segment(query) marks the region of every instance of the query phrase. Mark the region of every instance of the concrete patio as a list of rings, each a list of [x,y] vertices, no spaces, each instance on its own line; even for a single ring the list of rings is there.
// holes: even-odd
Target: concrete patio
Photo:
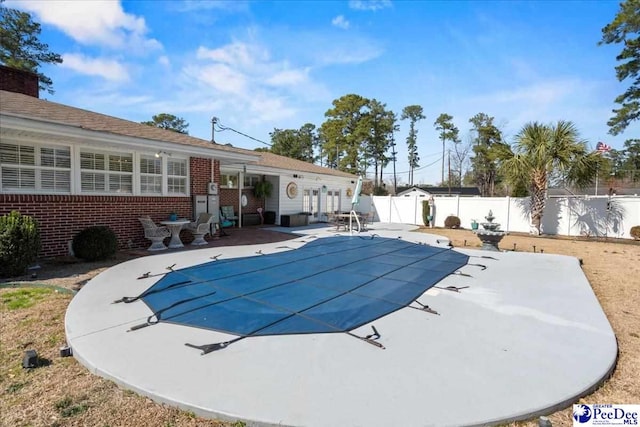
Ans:
[[[139,295],[159,278],[138,279],[141,275],[167,272],[166,267],[181,268],[221,259],[293,250],[312,240],[336,234],[335,228],[320,224],[312,227],[255,229],[253,243],[248,228],[196,250],[167,251],[158,255],[142,257],[113,267],[90,281],[71,302],[66,315],[66,334],[76,358],[91,371],[160,402],[184,408],[202,416],[244,421],[249,425],[273,425],[308,426],[469,425],[492,424],[528,418],[566,406],[598,385],[615,366],[617,347],[613,332],[576,259],[557,255],[455,249],[471,256],[470,264],[483,264],[488,268],[467,265],[460,270],[471,277],[451,274],[419,299],[440,314],[436,315],[406,308],[374,321],[385,351],[342,334],[288,335],[249,338],[220,351],[206,355],[183,345],[187,342],[206,344],[235,337],[214,331],[163,323],[134,332],[126,332],[133,325],[144,322],[151,313],[144,303],[112,304],[118,297]],[[436,245],[447,245],[448,240],[432,235],[410,232],[411,226],[375,223],[364,236],[377,235]],[[270,232],[275,239],[291,239],[253,244],[258,233],[267,241]],[[353,332],[363,335],[372,331],[368,324]],[[232,242],[243,242],[241,232],[247,244],[220,246]]]

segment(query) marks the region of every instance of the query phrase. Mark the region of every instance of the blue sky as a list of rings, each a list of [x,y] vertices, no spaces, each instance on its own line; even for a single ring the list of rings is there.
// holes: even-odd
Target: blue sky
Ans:
[[[593,149],[599,139],[619,149],[626,139],[640,136],[640,125],[636,122],[616,138],[607,133],[614,98],[631,84],[617,82],[614,69],[620,46],[598,46],[602,28],[613,19],[618,9],[618,1],[381,1],[283,1],[279,2],[211,1],[7,1],[5,6],[31,12],[42,27],[41,39],[65,59],[62,65],[42,67],[44,72],[54,80],[55,95],[41,93],[42,98],[135,121],[150,120],[152,115],[163,112],[186,118],[191,135],[210,140],[212,116],[219,117],[220,123],[267,142],[273,128],[298,128],[309,121],[319,127],[333,100],[351,92],[381,101],[399,115],[406,105],[421,104],[427,118],[418,124],[418,148],[421,168],[414,172],[414,183],[435,184],[440,178],[441,144],[432,125],[441,112],[452,115],[464,142],[468,140],[469,118],[481,111],[494,117],[509,142],[528,121],[572,120]],[[250,149],[263,145],[227,130],[216,135],[216,141]],[[397,171],[407,172],[406,137],[409,123],[399,122]],[[407,182],[408,173],[401,173],[398,181]]]

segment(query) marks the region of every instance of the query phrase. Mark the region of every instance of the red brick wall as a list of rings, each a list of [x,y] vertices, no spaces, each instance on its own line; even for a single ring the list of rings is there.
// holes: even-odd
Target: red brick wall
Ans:
[[[190,179],[191,195],[204,195],[208,194],[208,184],[211,180],[211,159],[195,158],[191,157],[190,160]]]
[[[230,205],[234,207],[234,212],[237,214],[239,210],[238,189],[220,189],[220,206]],[[243,189],[242,192],[247,198],[248,203],[246,207],[243,207],[242,212],[245,213],[256,213],[259,207],[264,207],[261,199],[258,199],[254,196],[253,189]]]
[[[137,218],[142,215],[149,215],[156,222],[167,219],[171,212],[176,212],[179,217],[193,218],[192,197],[148,197],[69,195],[52,195],[0,194],[0,216],[16,210],[25,215],[33,216],[38,222],[42,241],[41,257],[50,257],[68,254],[68,241],[72,240],[74,235],[86,227],[94,225],[107,225],[116,233],[120,249],[132,247],[137,248],[149,247],[150,243],[144,236],[143,230]],[[211,178],[211,160],[200,158],[190,158],[190,182],[192,195],[207,195],[207,185]],[[219,161],[214,162],[214,175],[217,183],[220,179]],[[188,232],[181,235],[186,244],[192,238]]]
[[[0,89],[11,92],[19,93],[38,98],[39,96],[39,83],[37,74],[0,65]]]
[[[107,225],[116,233],[120,249],[131,247],[140,248],[149,246],[150,242],[144,238],[143,228],[137,218],[142,215],[149,215],[156,222],[167,219],[170,213],[175,211],[179,217],[192,218],[192,203],[190,197],[147,197],[103,196],[39,195],[4,195],[0,196],[0,215],[6,214],[13,210],[18,210],[21,214],[31,216],[38,220],[42,243],[41,257],[50,257],[68,254],[68,243],[78,232],[87,227],[95,225]]]

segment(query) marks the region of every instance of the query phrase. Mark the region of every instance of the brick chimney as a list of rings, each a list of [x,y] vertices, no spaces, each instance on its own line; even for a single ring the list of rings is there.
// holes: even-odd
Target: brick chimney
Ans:
[[[24,94],[37,98],[39,98],[39,83],[37,74],[34,73],[13,68],[2,65],[0,65],[0,90],[2,90]]]

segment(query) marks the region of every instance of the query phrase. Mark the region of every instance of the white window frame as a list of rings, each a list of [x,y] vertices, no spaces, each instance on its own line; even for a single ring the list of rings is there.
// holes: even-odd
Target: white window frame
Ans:
[[[84,195],[101,194],[134,195],[136,186],[134,181],[136,160],[133,152],[97,150],[89,147],[80,147],[78,151],[78,160],[77,165],[79,172],[78,176],[79,180],[78,187],[79,193]],[[103,177],[103,188],[95,190],[84,190],[82,175],[84,173]],[[83,154],[97,156],[102,156],[103,168],[82,168]],[[126,171],[111,169],[112,157],[129,158],[131,171]],[[123,190],[121,186],[117,189],[111,190],[111,182],[112,178],[116,178],[120,179],[123,177],[130,177],[130,190]]]
[[[70,146],[54,144],[40,143],[25,143],[13,140],[4,140],[0,143],[4,145],[18,147],[18,157],[21,152],[20,147],[26,147],[33,150],[33,163],[22,163],[19,157],[16,163],[3,161],[0,155],[0,189],[3,193],[48,194],[71,194],[73,185],[72,175],[73,165],[73,153]],[[28,171],[33,171],[33,186],[25,187],[21,186],[15,187],[6,187],[2,178],[8,169],[17,169],[19,175]],[[43,150],[54,150],[53,155],[53,165],[43,165]],[[49,172],[53,174],[54,182],[53,188],[47,188],[43,183],[43,173]],[[67,182],[68,184],[61,189],[57,189],[55,183],[59,176],[61,183]],[[59,157],[57,151],[63,152]],[[17,180],[21,181],[20,176]]]
[[[139,184],[138,187],[141,195],[161,196],[163,193],[163,163],[162,159],[152,154],[146,155],[142,154],[138,156],[137,165],[139,169],[138,180]],[[148,184],[143,185],[143,178],[152,178],[155,180],[159,180],[159,187],[154,182],[153,186],[159,189],[156,191],[148,191]],[[149,169],[143,172],[142,162],[145,161],[153,163],[153,172],[149,172]]]
[[[250,174],[245,174],[244,177],[244,182],[243,189],[252,188],[254,188],[256,183],[260,182],[262,179],[262,175]]]
[[[162,189],[161,193],[142,192],[141,176],[146,175],[141,173],[141,159],[150,158],[155,158],[155,153],[141,152],[130,150],[113,150],[98,148],[92,145],[85,145],[46,143],[23,141],[18,138],[3,138],[0,143],[13,147],[28,147],[25,151],[33,150],[34,162],[12,163],[0,161],[0,192],[10,194],[60,194],[83,195],[104,195],[165,197],[190,196],[190,158],[186,156],[162,156],[160,160],[162,165]],[[81,175],[83,171],[91,173],[104,173],[106,178],[110,174],[131,176],[131,192],[121,192],[104,190],[98,191],[82,191],[82,184]],[[128,172],[81,168],[81,153],[104,154],[105,169],[108,169],[109,156],[119,155],[130,156],[132,160],[132,171]],[[34,186],[16,188],[18,187],[7,188],[2,181],[2,174],[4,169],[15,169],[29,171],[33,171]],[[56,164],[58,157],[54,150],[53,166],[43,166],[43,149],[62,150],[62,159],[67,154],[67,168]],[[45,188],[42,184],[42,171],[54,171],[52,179],[56,179],[56,172],[63,183],[68,182],[63,191],[55,188]],[[183,166],[180,174],[168,175],[168,161],[181,162]],[[182,181],[180,192],[170,192],[168,183],[170,178]],[[52,180],[46,180],[50,184]]]
[[[166,177],[162,180],[167,183],[167,194],[172,196],[181,195],[188,195],[189,177],[189,163],[188,159],[178,158],[165,158],[163,164],[167,167],[163,167],[163,171],[167,170]],[[169,164],[171,163],[182,164],[184,167],[184,174],[169,174]],[[184,191],[173,191],[173,187],[169,185],[170,181],[182,181],[181,186],[184,186]]]
[[[239,173],[235,172],[231,172],[221,171],[220,176],[221,181],[220,186],[221,188],[232,189],[239,189]],[[231,185],[228,184],[231,182]]]
[[[341,190],[336,189],[327,190],[325,194],[325,213],[329,214],[338,213],[340,212],[341,200]]]

